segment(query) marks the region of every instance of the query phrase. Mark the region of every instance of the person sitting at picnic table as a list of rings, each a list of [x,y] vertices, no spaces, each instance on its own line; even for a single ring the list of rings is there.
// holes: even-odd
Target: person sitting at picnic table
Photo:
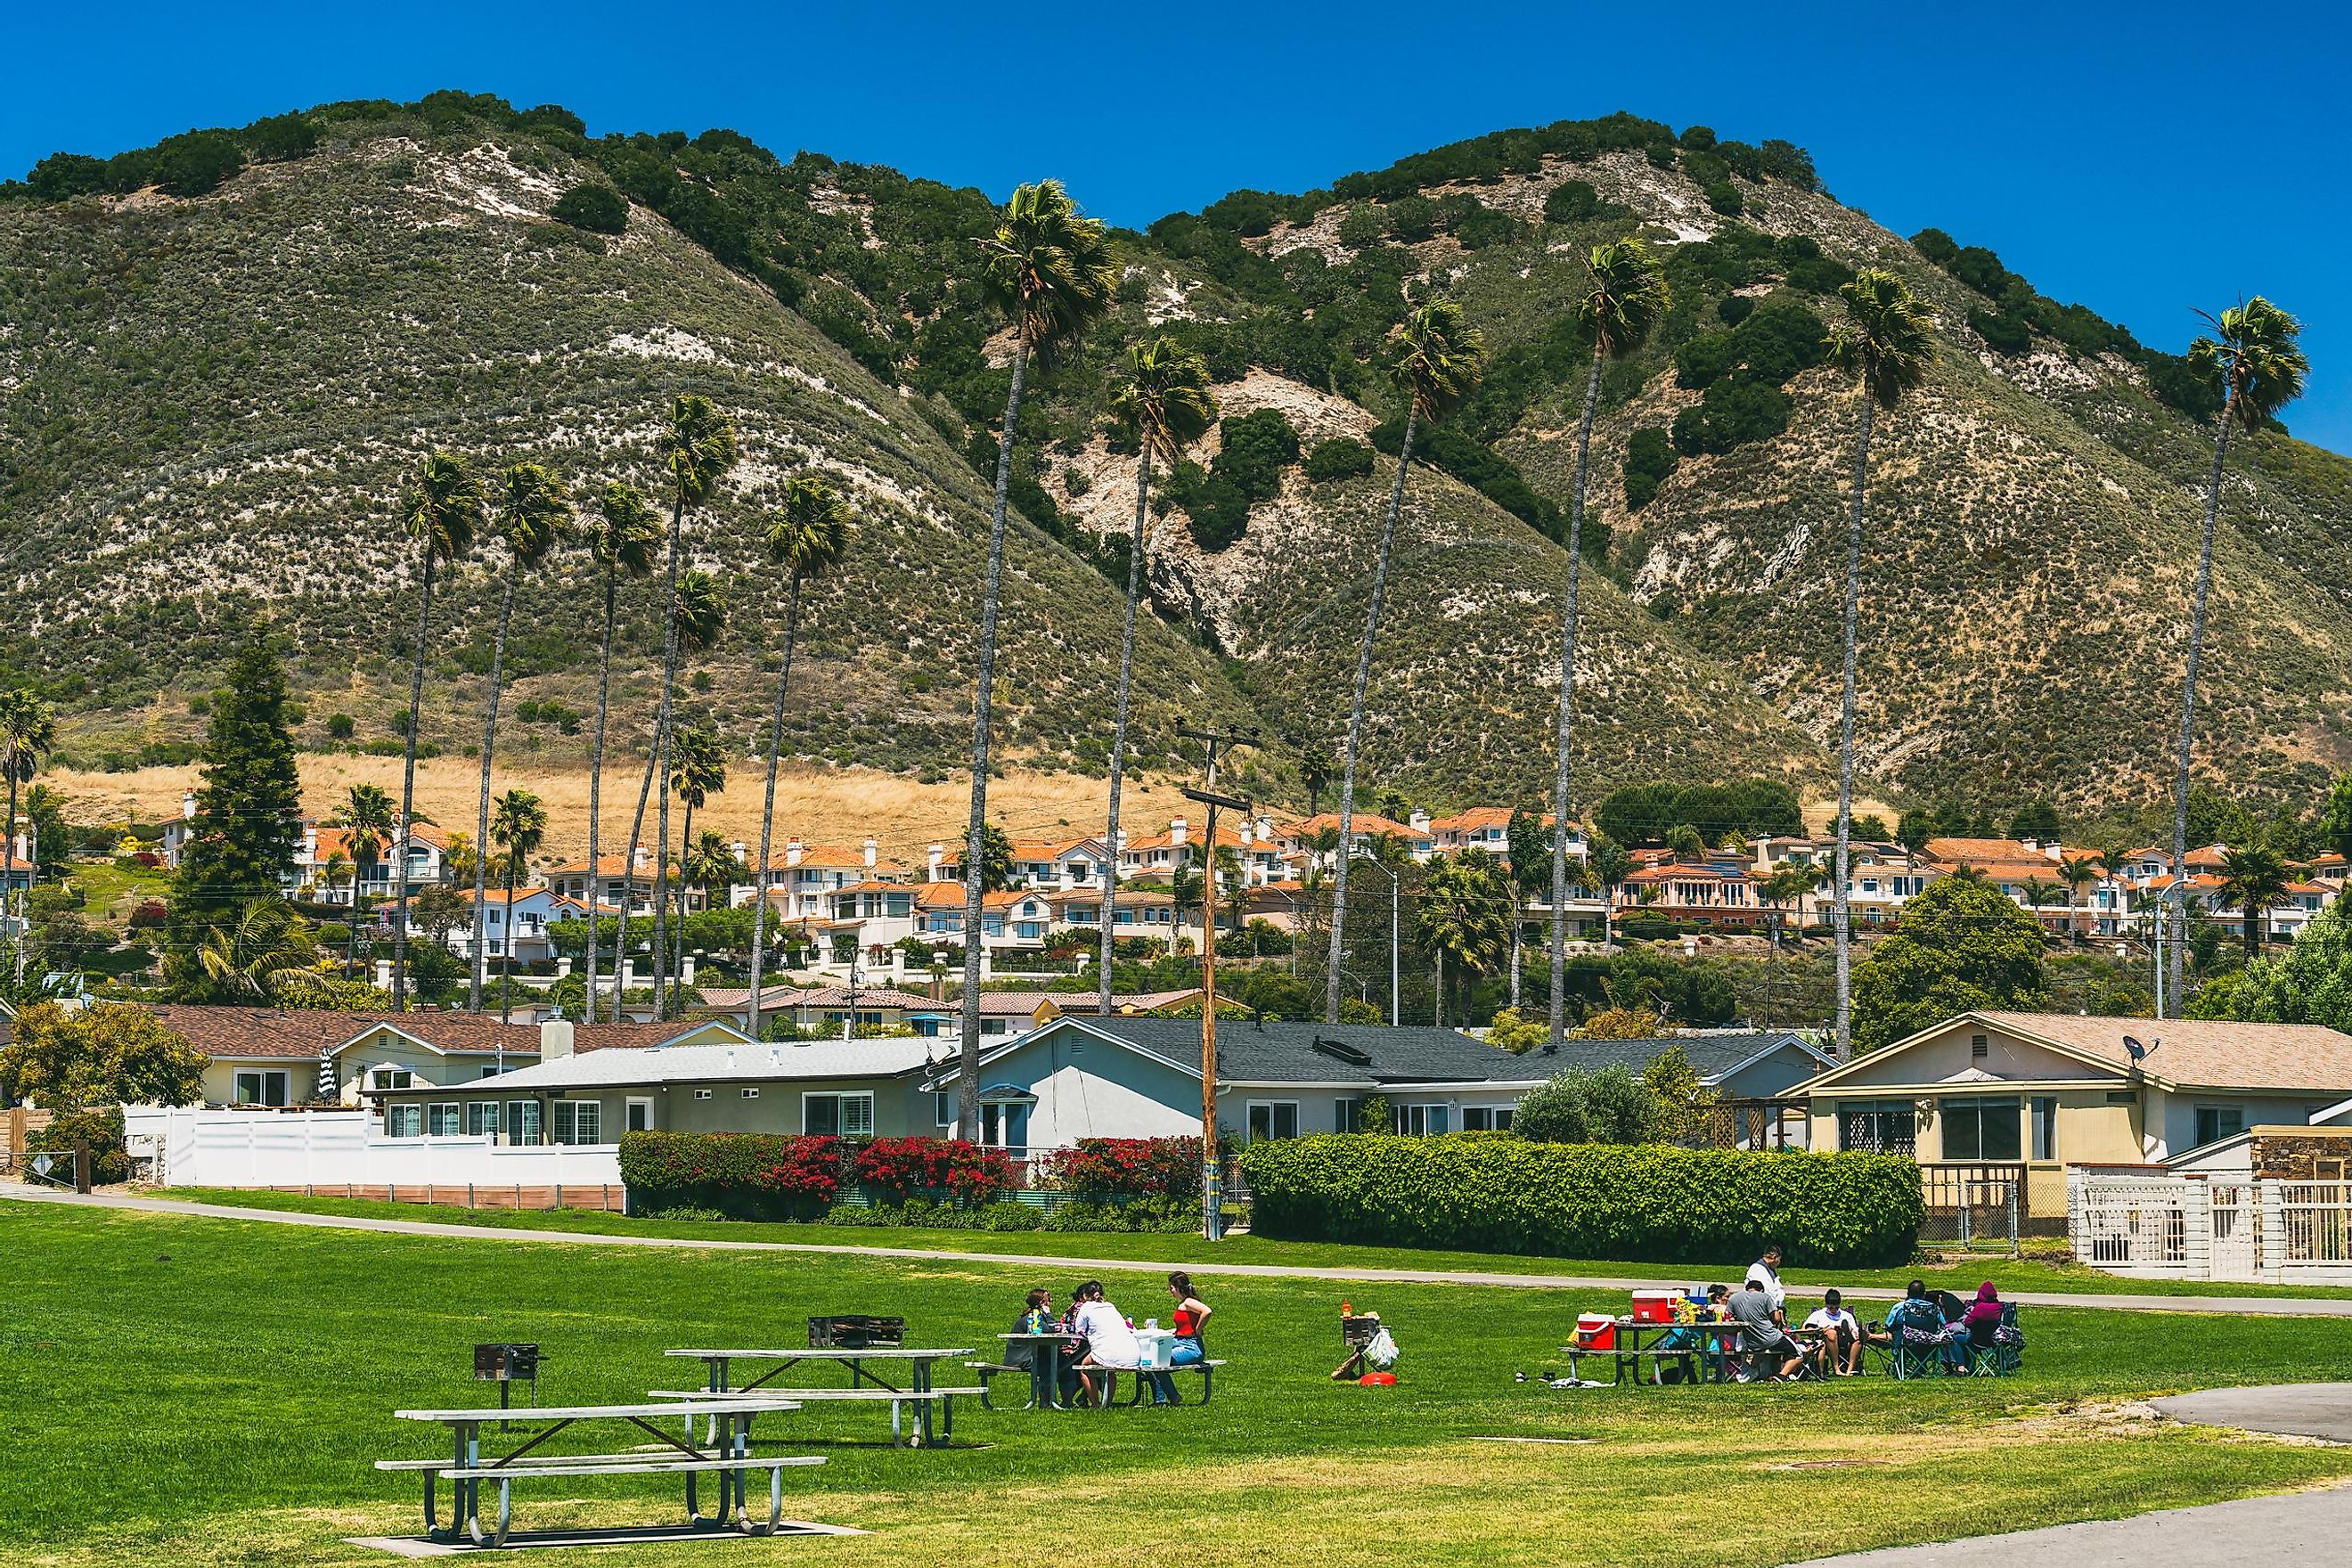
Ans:
[[[1768,1377],[1785,1378],[1795,1374],[1805,1360],[1800,1346],[1786,1332],[1783,1313],[1771,1305],[1763,1283],[1751,1278],[1743,1289],[1731,1296],[1728,1304],[1731,1320],[1741,1324],[1741,1349],[1752,1357],[1762,1358],[1742,1380],[1751,1380],[1759,1369]]]
[[[1077,1307],[1073,1321],[1074,1331],[1085,1337],[1084,1352],[1077,1361],[1079,1376],[1088,1396],[1098,1405],[1108,1403],[1114,1390],[1117,1370],[1135,1370],[1140,1358],[1139,1345],[1122,1313],[1105,1299],[1104,1287],[1097,1281],[1089,1280],[1080,1286],[1076,1294]],[[1104,1373],[1099,1388],[1089,1369],[1100,1369]]]
[[[1040,1287],[1028,1292],[1025,1309],[1017,1320],[1012,1331],[1019,1335],[1041,1335],[1056,1331],[1056,1321],[1051,1310],[1052,1292]],[[1005,1351],[1003,1364],[1021,1370],[1032,1370],[1039,1346],[1017,1340],[1009,1342]]]
[[[1730,1291],[1727,1286],[1717,1282],[1709,1286],[1706,1292],[1707,1300],[1706,1307],[1702,1309],[1700,1321],[1720,1322],[1730,1321],[1729,1303]]]
[[[1201,1331],[1213,1310],[1197,1297],[1187,1271],[1178,1270],[1168,1275],[1168,1289],[1176,1300],[1171,1322],[1175,1336],[1171,1347],[1169,1362],[1171,1366],[1195,1365],[1205,1358]],[[1171,1373],[1159,1372],[1147,1374],[1154,1405],[1174,1405],[1182,1403]]]
[[[1760,1284],[1774,1311],[1786,1313],[1786,1291],[1779,1272],[1783,1254],[1778,1243],[1767,1244],[1759,1261],[1750,1266],[1746,1277],[1748,1284]]]
[[[1842,1292],[1833,1288],[1824,1291],[1823,1305],[1809,1315],[1801,1327],[1822,1333],[1822,1340],[1814,1352],[1821,1376],[1853,1375],[1860,1372],[1864,1348],[1864,1331],[1855,1317],[1843,1307]]]
[[[1071,1337],[1060,1342],[1056,1352],[1060,1360],[1059,1379],[1060,1394],[1066,1404],[1074,1402],[1081,1388],[1087,1386],[1076,1368],[1086,1351],[1086,1342],[1077,1323],[1079,1311],[1084,1303],[1080,1294],[1087,1287],[1083,1284],[1073,1288],[1068,1303],[1055,1327],[1055,1331]]]

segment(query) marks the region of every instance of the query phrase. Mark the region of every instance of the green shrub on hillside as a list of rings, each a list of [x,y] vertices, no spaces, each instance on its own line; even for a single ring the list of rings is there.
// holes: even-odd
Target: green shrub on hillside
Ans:
[[[1629,439],[1622,467],[1623,486],[1629,510],[1639,511],[1654,495],[1680,461],[1664,428],[1646,427],[1635,430]]]
[[[1253,1195],[1253,1231],[1283,1237],[1639,1260],[1698,1262],[1746,1258],[1769,1239],[1780,1242],[1790,1262],[1812,1267],[1897,1263],[1911,1254],[1924,1213],[1916,1165],[1906,1156],[1871,1153],[1784,1153],[1536,1143],[1512,1139],[1321,1136],[1253,1143],[1240,1156]]]
[[[1684,455],[1721,454],[1745,445],[1775,437],[1787,429],[1791,413],[1790,399],[1778,385],[1725,379],[1710,386],[1699,405],[1678,413],[1672,428],[1674,444]]]
[[[1204,550],[1218,551],[1228,547],[1245,531],[1250,506],[1280,494],[1282,470],[1299,460],[1300,443],[1297,431],[1278,410],[1266,408],[1221,421],[1222,448],[1204,475],[1197,467],[1182,464],[1170,479],[1167,491],[1172,500],[1185,509],[1195,542]]]
[[[556,221],[593,233],[617,235],[625,229],[628,212],[627,200],[609,185],[599,184],[581,184],[565,190],[553,205],[551,215]]]
[[[2027,352],[2032,344],[2032,330],[2025,321],[2004,311],[1989,311],[1979,308],[1971,308],[1967,314],[1967,321],[1995,352],[2006,355],[2014,355]]]
[[[1369,476],[1374,469],[1375,454],[1370,446],[1361,441],[1343,437],[1320,442],[1307,453],[1303,466],[1309,479],[1319,484],[1345,479]]]
[[[1745,201],[1737,186],[1727,181],[1718,181],[1703,186],[1703,194],[1710,209],[1718,214],[1729,216],[1738,216],[1745,211]]]

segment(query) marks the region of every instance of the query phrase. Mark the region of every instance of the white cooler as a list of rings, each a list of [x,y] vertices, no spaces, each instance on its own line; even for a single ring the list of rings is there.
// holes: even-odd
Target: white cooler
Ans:
[[[1139,1348],[1138,1370],[1146,1371],[1168,1370],[1171,1365],[1172,1348],[1177,1336],[1171,1330],[1155,1330],[1147,1328],[1133,1331]]]

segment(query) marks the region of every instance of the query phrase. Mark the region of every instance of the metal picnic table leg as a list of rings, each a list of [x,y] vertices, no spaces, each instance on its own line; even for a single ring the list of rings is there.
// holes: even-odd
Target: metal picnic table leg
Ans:
[[[920,1446],[931,1447],[934,1440],[933,1401],[926,1397],[917,1406],[918,1440]],[[922,1360],[917,1359],[909,1362],[911,1392],[928,1394],[931,1385],[929,1364]]]

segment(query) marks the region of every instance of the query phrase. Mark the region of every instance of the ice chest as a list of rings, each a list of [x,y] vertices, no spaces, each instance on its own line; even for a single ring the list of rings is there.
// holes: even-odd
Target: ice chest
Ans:
[[[1138,1370],[1148,1371],[1168,1370],[1171,1365],[1171,1358],[1176,1335],[1171,1331],[1136,1330],[1134,1333],[1139,1349]]]
[[[1636,1290],[1632,1293],[1632,1315],[1635,1321],[1644,1323],[1669,1323],[1675,1321],[1675,1307],[1683,1299],[1681,1292],[1666,1290]]]
[[[1613,1318],[1601,1314],[1580,1314],[1576,1331],[1578,1346],[1584,1350],[1614,1350],[1618,1323]]]

